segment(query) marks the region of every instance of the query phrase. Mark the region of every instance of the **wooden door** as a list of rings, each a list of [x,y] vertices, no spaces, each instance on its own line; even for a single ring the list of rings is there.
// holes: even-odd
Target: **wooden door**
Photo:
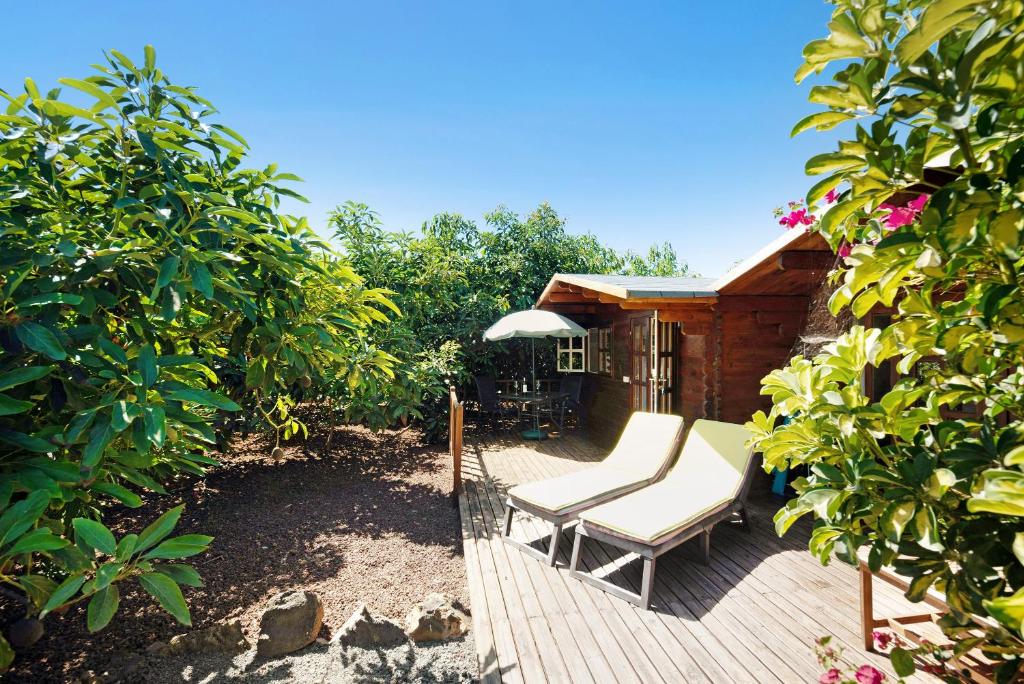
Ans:
[[[632,411],[652,411],[651,354],[651,317],[641,317],[630,320],[630,365],[631,369],[630,382],[630,407]]]
[[[654,358],[655,368],[653,389],[655,402],[653,409],[660,413],[675,413],[676,382],[677,378],[676,357],[676,340],[678,328],[678,323],[658,321],[654,343],[655,353]]]

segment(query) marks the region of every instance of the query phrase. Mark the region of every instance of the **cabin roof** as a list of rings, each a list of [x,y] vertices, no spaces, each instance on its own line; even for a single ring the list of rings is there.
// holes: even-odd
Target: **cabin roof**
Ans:
[[[712,287],[714,278],[690,277],[628,276],[620,275],[578,274],[556,274],[555,278],[564,283],[577,285],[625,299],[635,298],[654,299],[669,299],[716,296]]]
[[[716,278],[636,276],[592,274],[554,274],[536,303],[542,308],[557,308],[563,305],[591,303],[630,305],[632,309],[642,304],[654,309],[669,306],[708,305],[722,295],[790,295],[805,296],[819,284],[835,263],[835,257],[825,240],[819,234],[798,230],[784,232],[750,257],[739,263],[724,276]]]

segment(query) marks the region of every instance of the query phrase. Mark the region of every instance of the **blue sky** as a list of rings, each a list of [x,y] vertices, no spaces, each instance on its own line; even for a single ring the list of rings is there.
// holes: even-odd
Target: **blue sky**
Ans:
[[[312,203],[287,207],[322,228],[330,208],[351,198],[371,205],[391,228],[415,229],[436,212],[451,211],[482,221],[482,214],[501,203],[523,213],[546,200],[568,219],[570,231],[592,232],[616,248],[643,250],[652,242],[670,241],[697,272],[714,277],[779,234],[771,209],[801,195],[813,182],[802,174],[806,157],[832,147],[828,137],[812,133],[789,139],[791,124],[813,109],[792,79],[804,43],[824,35],[830,8],[823,0],[742,0],[735,2],[592,3],[570,2],[228,2],[18,2],[4,9],[6,22],[21,29],[5,32],[5,59],[0,62],[0,88],[19,91],[25,75],[48,87],[62,76],[81,77],[111,47],[140,58],[143,44],[155,45],[160,66],[179,84],[194,85],[222,111],[222,120],[246,136],[253,148],[252,164],[274,162],[306,179],[299,189]]]

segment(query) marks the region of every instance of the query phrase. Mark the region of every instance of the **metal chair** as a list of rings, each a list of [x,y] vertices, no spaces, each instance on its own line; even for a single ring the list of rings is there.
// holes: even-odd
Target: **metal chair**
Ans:
[[[514,408],[502,405],[496,386],[495,378],[487,376],[474,376],[478,397],[478,411],[482,422],[485,416],[490,419],[493,430],[498,431],[500,419],[516,414]]]
[[[566,375],[560,379],[558,396],[552,402],[550,408],[552,421],[558,415],[558,424],[560,429],[564,429],[566,414],[575,419],[575,429],[583,429],[585,419],[585,406],[582,399],[582,394],[584,377],[580,375]]]

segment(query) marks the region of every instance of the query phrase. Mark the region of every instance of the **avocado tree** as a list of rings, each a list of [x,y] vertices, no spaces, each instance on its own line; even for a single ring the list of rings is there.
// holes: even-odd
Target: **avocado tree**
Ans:
[[[156,65],[154,49],[147,47],[141,66],[117,51],[88,79],[61,79],[71,98],[56,89],[44,94],[27,78],[22,95],[0,91],[8,106],[0,116],[0,582],[24,598],[28,615],[41,617],[71,603],[88,602],[88,628],[102,629],[118,610],[120,581],[135,580],[181,623],[191,622],[179,585],[199,585],[197,572],[177,561],[205,550],[212,538],[195,534],[171,537],[182,508],[170,509],[144,530],[117,538],[101,521],[110,505],[140,506],[146,493],[164,494],[163,482],[187,474],[200,475],[216,463],[209,451],[230,432],[232,415],[264,417],[287,436],[303,428],[287,411],[295,391],[331,373],[371,377],[391,372],[391,357],[374,349],[363,352],[367,326],[386,319],[390,302],[346,267],[340,267],[305,221],[278,213],[279,198],[296,194],[281,184],[298,178],[274,168],[244,169],[245,139],[214,119],[215,109],[192,88],[174,85]],[[305,285],[315,279],[328,305],[307,308]],[[0,636],[0,668],[9,665],[13,653]]]
[[[825,176],[808,193],[809,206],[831,193],[836,202],[814,226],[844,258],[830,306],[835,314],[848,307],[858,319],[879,306],[893,312],[891,324],[883,328],[855,327],[814,359],[797,358],[762,381],[774,407],[749,423],[767,468],[807,465],[810,474],[794,483],[798,494],[775,518],[780,535],[801,515],[815,516],[809,549],[825,563],[832,555],[853,564],[859,548],[866,548],[872,570],[887,564],[910,579],[909,599],[919,601],[931,587],[943,591],[951,611],[940,623],[955,645],[954,649],[894,650],[891,657],[898,675],[914,671],[914,656],[926,657],[930,669],[954,676],[952,658],[976,646],[996,661],[999,681],[1011,681],[1021,670],[1024,581],[1024,283],[1022,240],[1024,217],[1024,4],[1014,0],[836,0],[828,37],[807,44],[797,81],[815,73],[829,76],[810,90],[810,100],[826,107],[799,122],[793,132],[842,126],[838,149],[809,159],[807,173]],[[896,363],[903,377],[883,396],[868,397],[861,378],[885,362]],[[967,632],[973,614],[992,619],[979,638]]]

